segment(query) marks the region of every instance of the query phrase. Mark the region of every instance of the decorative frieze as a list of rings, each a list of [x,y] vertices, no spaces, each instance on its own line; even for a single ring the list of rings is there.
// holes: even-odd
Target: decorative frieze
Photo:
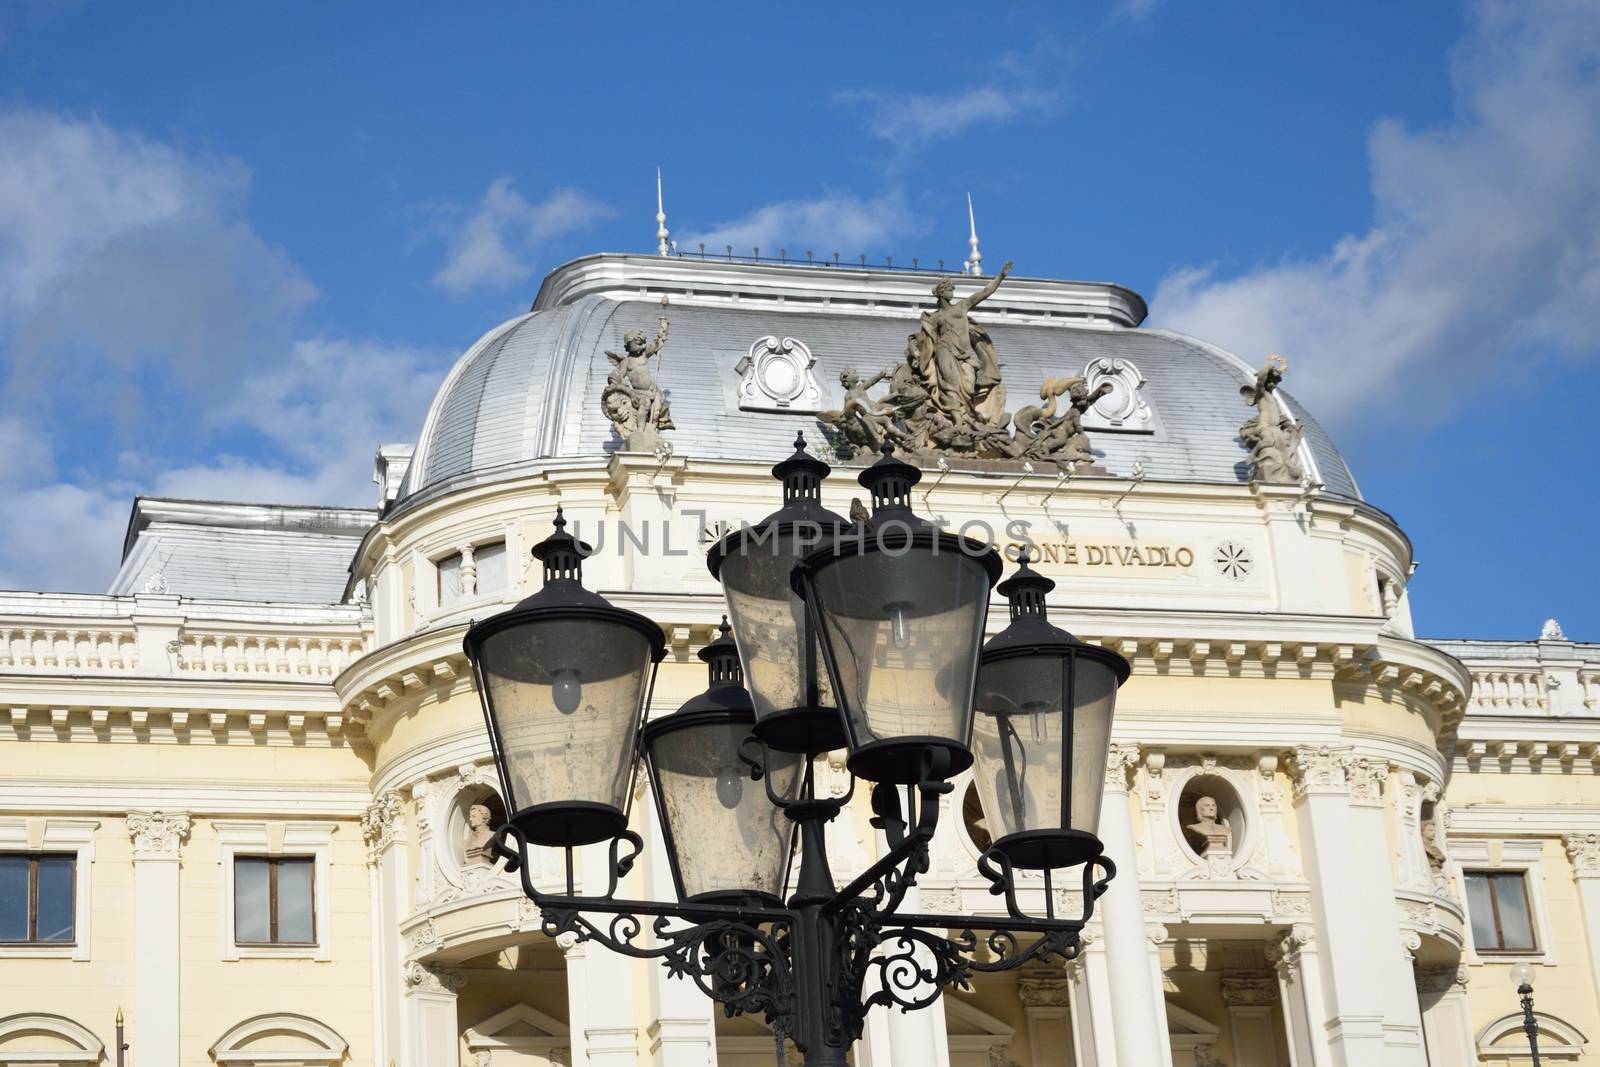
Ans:
[[[127,814],[127,828],[132,839],[133,860],[177,859],[182,842],[188,837],[191,827],[191,817],[188,813],[156,811],[134,811]]]
[[[1070,984],[1064,970],[1049,968],[1036,968],[1029,967],[1021,973],[1018,983],[1019,998],[1024,1007],[1067,1007],[1070,1003]]]

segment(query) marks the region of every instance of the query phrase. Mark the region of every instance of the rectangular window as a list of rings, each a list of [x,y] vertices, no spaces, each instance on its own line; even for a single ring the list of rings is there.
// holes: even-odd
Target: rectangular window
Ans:
[[[437,577],[437,602],[440,607],[445,607],[465,597],[496,594],[507,586],[507,567],[506,546],[503,540],[476,546],[472,552],[472,577],[468,579],[464,554],[459,552],[442,557],[435,561]]]
[[[441,607],[460,599],[462,593],[462,576],[461,572],[463,557],[459,552],[439,559],[436,563],[438,579],[437,602]]]
[[[70,944],[74,942],[75,884],[75,856],[63,854],[0,853],[0,942],[30,944]]]
[[[483,545],[477,548],[474,554],[477,573],[477,589],[480,594],[498,593],[504,589],[507,583],[506,544],[501,541]]]
[[[1478,952],[1537,952],[1524,872],[1517,871],[1467,871],[1465,877],[1474,944]]]
[[[275,858],[255,857],[236,857],[234,874],[234,897],[235,941],[240,944],[275,945],[310,945],[315,943],[314,900],[314,859],[310,857]]]

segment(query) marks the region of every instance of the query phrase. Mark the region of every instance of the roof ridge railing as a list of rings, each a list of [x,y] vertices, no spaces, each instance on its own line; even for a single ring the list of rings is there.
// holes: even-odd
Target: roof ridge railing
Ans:
[[[842,259],[840,253],[832,252],[820,259],[810,248],[797,256],[789,256],[787,248],[780,248],[778,256],[763,256],[759,247],[753,247],[751,255],[735,254],[732,245],[725,245],[723,251],[708,250],[704,243],[699,243],[698,250],[685,250],[674,245],[670,255],[681,259],[743,263],[766,263],[834,270],[881,270],[954,275],[966,275],[965,264],[947,268],[944,258],[935,259],[936,266],[926,266],[921,263],[921,257],[911,257],[910,265],[895,264],[893,256],[886,256],[882,263],[870,262],[865,254],[858,254],[854,262]]]

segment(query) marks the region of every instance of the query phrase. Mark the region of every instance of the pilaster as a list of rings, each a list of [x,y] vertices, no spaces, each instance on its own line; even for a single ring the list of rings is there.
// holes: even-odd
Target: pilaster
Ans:
[[[1071,1013],[1072,989],[1066,970],[1058,966],[1028,966],[1019,973],[1018,987],[1035,1067],[1062,1062],[1068,1049],[1074,1047]]]
[[[656,1067],[715,1067],[717,1058],[713,1016],[714,1004],[690,981],[670,978],[664,967],[649,967],[647,979],[649,988],[648,1013],[645,1028],[650,1051],[650,1062]],[[653,799],[646,795],[636,801],[643,835],[651,842],[646,873],[652,899],[673,900],[676,893],[666,852],[665,835],[661,831]]]
[[[1072,1045],[1077,1067],[1115,1067],[1117,1062],[1112,1021],[1114,1017],[1107,967],[1105,941],[1102,928],[1091,924],[1082,931],[1080,956],[1067,964],[1066,972],[1071,989],[1071,1013]]]
[[[130,811],[126,821],[131,840],[134,871],[134,935],[133,954],[134,1005],[130,1038],[149,1063],[179,1063],[180,1029],[180,856],[182,843],[190,833],[191,819],[188,813],[156,811]]]
[[[1118,872],[1099,904],[1105,931],[1107,975],[1111,1001],[1117,1009],[1110,1015],[1115,1044],[1115,1059],[1109,1062],[1170,1067],[1172,1062],[1164,999],[1150,965],[1151,946],[1145,925],[1129,792],[1129,774],[1140,759],[1137,745],[1112,744],[1105,779],[1099,834]]]
[[[389,789],[363,812],[361,823],[367,854],[373,945],[372,949],[375,1059],[379,1064],[407,1059],[406,1030],[404,1026],[404,987],[392,978],[405,966],[405,951],[400,932],[402,922],[409,910],[404,842],[404,803],[400,793]]]
[[[1278,1067],[1276,1032],[1272,1019],[1273,1007],[1279,1000],[1279,988],[1275,977],[1270,971],[1235,971],[1222,974],[1220,981],[1221,996],[1227,1009],[1234,1052],[1234,1067]]]
[[[1325,1009],[1325,1002],[1321,984],[1321,970],[1317,957],[1314,928],[1298,923],[1274,943],[1268,946],[1267,957],[1276,972],[1290,1055],[1290,1067],[1331,1067],[1333,1060],[1327,1032],[1322,1025]]]
[[[407,1047],[415,1058],[409,1062],[424,1064],[453,1064],[459,1060],[460,1031],[457,1010],[457,995],[466,982],[461,971],[446,967],[431,966],[412,960],[403,969]]]
[[[1600,991],[1600,833],[1567,834],[1563,839],[1577,885],[1591,970],[1591,986]]]
[[[1464,965],[1438,968],[1419,968],[1415,974],[1430,1062],[1436,1065],[1475,1063],[1477,1056],[1470,1006],[1467,992],[1468,972]]]

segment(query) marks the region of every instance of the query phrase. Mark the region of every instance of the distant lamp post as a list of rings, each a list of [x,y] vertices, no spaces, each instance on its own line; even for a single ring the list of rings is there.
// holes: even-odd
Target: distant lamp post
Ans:
[[[118,1067],[124,1067],[125,1061],[125,1053],[129,1046],[125,1040],[124,1017],[123,1012],[119,1005],[116,1016],[115,1023],[116,1061]]]
[[[1521,963],[1512,968],[1510,976],[1519,996],[1523,1015],[1523,1028],[1527,1037],[1534,1067],[1540,1067],[1541,1061],[1537,1041],[1537,1024],[1533,1006],[1533,986],[1534,968],[1529,963]]]

